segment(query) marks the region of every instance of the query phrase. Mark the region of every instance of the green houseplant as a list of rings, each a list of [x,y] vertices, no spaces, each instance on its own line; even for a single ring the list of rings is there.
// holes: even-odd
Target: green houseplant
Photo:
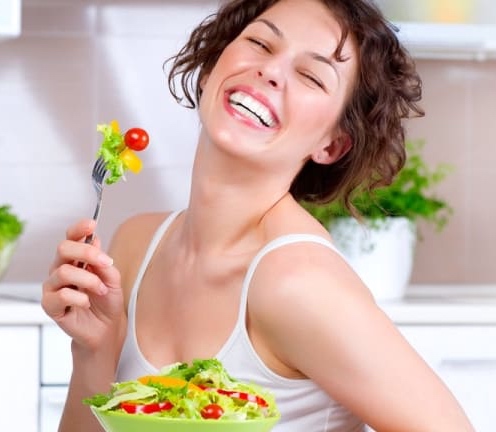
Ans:
[[[16,214],[12,212],[10,205],[0,206],[0,279],[1,279],[8,266],[16,245],[17,241],[24,229],[24,222],[21,221]]]
[[[438,197],[432,192],[433,188],[446,178],[448,174],[452,171],[452,167],[446,164],[441,164],[433,168],[429,167],[420,154],[425,142],[419,141],[407,141],[407,158],[404,166],[397,175],[391,185],[377,189],[369,193],[365,191],[358,191],[351,201],[365,221],[373,226],[377,226],[389,217],[404,217],[414,222],[424,220],[434,225],[438,231],[444,228],[453,210],[446,201]],[[352,216],[340,200],[324,205],[302,203],[304,207],[326,227],[338,218]]]
[[[445,227],[453,211],[448,202],[435,195],[435,188],[452,171],[452,167],[446,164],[440,164],[432,168],[428,166],[421,154],[424,144],[422,140],[406,142],[407,156],[405,164],[389,186],[382,187],[369,192],[359,189],[353,197],[352,203],[360,215],[360,220],[355,219],[341,201],[336,201],[323,205],[301,203],[307,210],[329,230],[337,247],[379,299],[393,299],[402,297],[409,281],[412,269],[415,244],[419,234],[417,223],[422,220],[434,226],[438,232]]]

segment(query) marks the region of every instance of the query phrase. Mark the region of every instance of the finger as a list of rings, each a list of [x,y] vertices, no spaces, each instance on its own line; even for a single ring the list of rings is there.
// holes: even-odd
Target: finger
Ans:
[[[69,264],[64,264],[57,269],[43,284],[43,294],[41,303],[43,308],[48,315],[57,320],[60,320],[72,306],[84,308],[90,307],[90,295],[101,295],[106,294],[107,289],[95,274],[89,272]]]
[[[92,219],[83,219],[70,226],[66,231],[66,239],[70,240],[79,241],[83,240],[89,235],[93,233],[96,227],[96,222]]]
[[[91,307],[90,299],[88,294],[79,290],[65,287],[55,292],[49,292],[43,295],[41,305],[46,314],[56,321],[59,321],[67,315],[67,314],[72,308],[77,307],[87,309]]]
[[[82,219],[70,227],[66,231],[66,239],[63,241],[82,241],[89,235],[94,232],[96,226],[96,222],[91,219]],[[56,268],[66,261],[60,258],[59,252],[58,248],[54,260],[49,269],[49,274]]]
[[[105,265],[101,265],[97,267],[89,266],[89,270],[93,272],[98,276],[100,280],[108,289],[112,290],[116,289],[121,290],[121,276],[119,270],[115,266],[111,265],[107,266]]]
[[[92,245],[100,249],[101,249],[101,241],[98,235],[94,234],[93,238]]]
[[[54,271],[43,285],[43,293],[46,294],[56,292],[66,287],[76,288],[81,291],[98,295],[104,295],[107,293],[108,289],[99,277],[94,273],[70,264],[64,264]]]
[[[83,263],[89,264],[94,267],[104,267],[113,265],[113,260],[97,246],[90,244],[68,240],[63,240],[58,246],[56,256],[50,269],[50,273],[52,272],[62,265],[69,263],[73,264],[82,262]]]

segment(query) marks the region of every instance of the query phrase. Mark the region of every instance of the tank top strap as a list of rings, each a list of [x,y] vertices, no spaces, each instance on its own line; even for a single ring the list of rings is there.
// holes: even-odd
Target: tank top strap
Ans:
[[[157,247],[166,231],[172,223],[181,212],[180,210],[170,213],[159,226],[155,232],[149,244],[142,262],[140,266],[135,280],[130,295],[128,309],[128,319],[130,323],[132,322],[134,328],[137,295],[145,272],[153,256]]]
[[[332,242],[318,235],[303,233],[295,233],[277,237],[266,244],[253,258],[249,266],[243,282],[239,307],[238,320],[239,325],[245,326],[246,320],[246,310],[249,287],[253,276],[258,265],[265,255],[274,250],[283,246],[300,242],[310,242],[322,245],[334,251],[344,259],[344,257],[340,251],[334,246]]]

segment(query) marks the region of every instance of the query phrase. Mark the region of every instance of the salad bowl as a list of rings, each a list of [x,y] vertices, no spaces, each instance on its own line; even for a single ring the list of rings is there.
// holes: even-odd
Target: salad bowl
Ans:
[[[246,420],[214,420],[192,419],[169,418],[143,414],[144,415],[131,415],[126,413],[113,411],[101,411],[94,407],[91,407],[93,414],[95,415],[106,432],[216,432],[270,432],[279,420],[279,417],[270,417],[262,419]]]
[[[242,382],[232,377],[218,359],[194,359],[191,364],[185,363],[175,363],[162,369],[158,374],[141,376],[134,380],[113,383],[108,394],[97,394],[83,401],[88,405],[106,432],[270,432],[281,417],[272,393],[253,383]]]

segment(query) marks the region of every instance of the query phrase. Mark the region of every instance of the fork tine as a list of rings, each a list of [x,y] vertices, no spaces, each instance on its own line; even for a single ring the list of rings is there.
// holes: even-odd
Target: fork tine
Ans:
[[[95,163],[93,170],[94,173],[101,173],[106,169],[105,162],[101,156],[100,156]]]
[[[104,160],[101,157],[97,159],[93,168],[92,177],[99,182],[102,182],[107,172],[106,164]]]

